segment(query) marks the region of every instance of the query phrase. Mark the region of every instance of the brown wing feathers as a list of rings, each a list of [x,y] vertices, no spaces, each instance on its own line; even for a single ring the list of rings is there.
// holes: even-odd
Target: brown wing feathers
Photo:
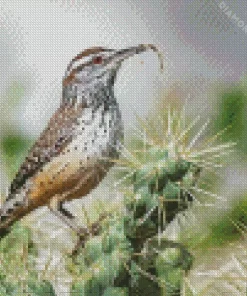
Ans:
[[[82,113],[82,110],[86,107],[85,104],[67,103],[60,106],[60,107],[54,114],[50,120],[47,127],[42,133],[39,139],[35,143],[29,152],[24,162],[17,173],[15,178],[12,182],[10,188],[10,192],[7,200],[20,188],[24,185],[27,179],[32,176],[38,171],[42,169],[42,167],[54,157],[58,155],[66,146],[71,140],[74,131],[73,127],[76,125],[78,116]]]

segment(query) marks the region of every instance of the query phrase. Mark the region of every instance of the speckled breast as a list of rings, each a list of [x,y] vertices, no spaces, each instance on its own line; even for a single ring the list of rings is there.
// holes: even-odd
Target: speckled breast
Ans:
[[[121,118],[119,110],[117,103],[111,105],[106,107],[103,103],[95,108],[86,108],[83,110],[81,118],[78,119],[79,124],[77,125],[75,133],[76,135],[70,144],[68,145],[67,150],[71,150],[78,151],[78,156],[80,153],[83,159],[98,159],[98,160],[110,157],[111,158],[117,157],[119,150],[120,146],[120,142],[123,137],[123,130]]]
[[[32,200],[45,200],[55,194],[63,194],[65,197],[65,192],[67,192],[65,200],[68,200],[84,196],[97,186],[99,182],[103,179],[109,169],[114,163],[112,160],[118,158],[120,151],[120,143],[123,138],[123,128],[120,113],[116,103],[106,107],[103,103],[95,108],[84,108],[81,115],[77,120],[77,124],[73,127],[74,131],[74,135],[72,140],[66,147],[59,156],[55,157],[50,163],[43,168],[43,173],[47,173],[48,180],[52,180],[51,187],[47,186],[41,199],[41,189],[39,185],[43,178],[42,174],[34,179],[37,190],[33,191],[29,198]],[[49,181],[44,182],[48,185]]]

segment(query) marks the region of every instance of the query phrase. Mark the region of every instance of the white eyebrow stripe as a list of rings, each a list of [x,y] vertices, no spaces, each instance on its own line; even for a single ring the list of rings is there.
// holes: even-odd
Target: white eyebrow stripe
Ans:
[[[71,73],[74,70],[78,68],[76,67],[89,63],[94,57],[101,56],[104,58],[107,58],[111,56],[114,51],[115,50],[109,50],[109,52],[107,51],[103,51],[96,53],[92,53],[87,56],[84,56],[80,58],[73,61],[73,59],[68,65],[65,73],[65,77],[68,77]]]
[[[77,68],[79,66],[87,63],[91,61],[93,56],[95,55],[93,54],[89,55],[91,56],[83,57],[74,61],[68,65],[67,70],[66,72],[69,73],[73,70]]]

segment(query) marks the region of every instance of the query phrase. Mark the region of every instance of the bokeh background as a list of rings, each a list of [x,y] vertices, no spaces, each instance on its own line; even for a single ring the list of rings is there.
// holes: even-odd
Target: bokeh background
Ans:
[[[0,21],[0,150],[0,187],[2,200],[6,194],[9,184],[28,149],[45,126],[48,119],[59,105],[61,97],[61,81],[66,67],[71,58],[83,49],[93,46],[102,46],[112,48],[123,48],[141,43],[152,43],[158,46],[164,54],[165,66],[163,76],[159,71],[157,56],[152,51],[133,58],[123,64],[115,86],[115,92],[121,108],[126,129],[126,137],[130,132],[131,126],[135,125],[135,115],[146,116],[161,103],[165,106],[169,104],[183,105],[186,100],[186,111],[191,118],[201,110],[205,118],[211,118],[210,130],[215,133],[228,125],[232,127],[222,136],[225,141],[233,140],[237,142],[237,153],[221,171],[219,180],[212,182],[211,188],[227,198],[228,202],[234,207],[245,199],[247,191],[247,171],[246,167],[247,141],[247,80],[246,75],[247,59],[247,3],[243,0],[234,1],[198,0],[189,1],[155,0],[122,0],[118,1],[74,0],[13,1],[1,0]],[[220,250],[216,260],[215,251],[199,257],[191,276],[192,284],[200,290],[210,286],[204,295],[213,295],[216,286],[229,295],[237,295],[230,284],[216,278],[222,275],[236,277],[242,292],[246,284],[247,267],[238,258],[245,260],[245,242],[243,237],[237,238],[231,235],[232,228],[223,222],[223,227],[218,229],[218,235],[224,233],[227,242]],[[70,249],[72,242],[65,238],[66,228],[44,208],[26,218],[26,223],[35,229],[37,239],[41,240],[38,268],[42,270],[48,259],[52,258],[50,265],[50,272],[60,279],[54,284],[58,295],[69,291],[70,278],[63,268],[60,249]],[[88,197],[87,201],[97,198],[114,198],[118,193],[109,189],[110,177]],[[76,201],[67,206],[80,217],[82,201]],[[217,209],[213,216],[216,221],[224,218],[225,211]],[[210,224],[205,217],[200,223],[208,224],[210,230]],[[218,248],[217,235],[213,244]]]

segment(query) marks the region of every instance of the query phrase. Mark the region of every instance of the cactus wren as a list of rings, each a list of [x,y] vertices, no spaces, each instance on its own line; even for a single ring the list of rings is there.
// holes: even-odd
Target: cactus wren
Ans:
[[[60,106],[51,118],[47,126],[29,152],[11,184],[9,193],[0,211],[0,235],[5,235],[9,231],[12,224],[38,207],[46,205],[58,216],[62,218],[67,224],[73,228],[71,221],[73,216],[63,207],[63,202],[85,196],[100,183],[112,165],[111,158],[118,158],[120,143],[123,137],[123,128],[120,111],[114,95],[113,89],[117,71],[125,59],[150,49],[157,51],[155,46],[142,44],[137,46],[121,50],[117,50],[95,47],[85,50],[73,58],[69,64],[63,80],[63,92]]]

